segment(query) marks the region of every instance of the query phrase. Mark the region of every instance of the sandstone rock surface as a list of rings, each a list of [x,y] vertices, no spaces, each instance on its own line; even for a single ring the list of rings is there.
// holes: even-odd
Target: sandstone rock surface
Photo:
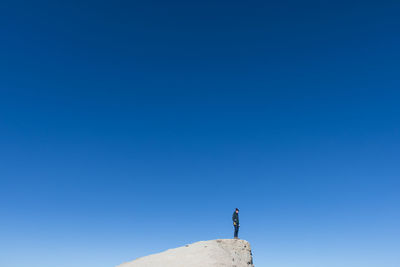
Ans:
[[[191,244],[159,253],[139,258],[131,262],[121,264],[116,267],[224,267],[254,267],[253,263],[251,250],[249,242],[244,240],[224,239],[217,239],[219,240],[202,241]]]

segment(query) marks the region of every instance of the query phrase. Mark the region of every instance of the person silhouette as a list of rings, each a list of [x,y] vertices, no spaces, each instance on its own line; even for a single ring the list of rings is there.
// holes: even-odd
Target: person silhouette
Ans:
[[[232,216],[233,223],[234,229],[234,239],[238,239],[238,234],[240,225],[239,222],[239,210],[240,209],[236,208]]]

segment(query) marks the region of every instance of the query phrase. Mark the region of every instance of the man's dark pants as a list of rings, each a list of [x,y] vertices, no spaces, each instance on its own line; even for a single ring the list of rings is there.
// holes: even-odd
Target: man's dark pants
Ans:
[[[234,237],[237,238],[238,236],[239,226],[238,225],[234,225]]]

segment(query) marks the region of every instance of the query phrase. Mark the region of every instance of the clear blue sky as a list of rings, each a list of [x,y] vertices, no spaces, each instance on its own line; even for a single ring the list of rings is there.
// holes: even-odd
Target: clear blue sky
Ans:
[[[0,267],[110,267],[138,257],[200,240],[232,237],[231,215],[235,207],[241,208],[241,237],[252,243],[256,267],[400,267],[400,261],[400,180],[400,1],[80,1],[2,1],[0,12]]]

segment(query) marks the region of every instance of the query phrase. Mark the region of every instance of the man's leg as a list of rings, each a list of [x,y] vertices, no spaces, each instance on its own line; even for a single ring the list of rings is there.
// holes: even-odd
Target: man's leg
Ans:
[[[236,225],[235,225],[234,238],[238,238],[238,233],[239,227]]]

